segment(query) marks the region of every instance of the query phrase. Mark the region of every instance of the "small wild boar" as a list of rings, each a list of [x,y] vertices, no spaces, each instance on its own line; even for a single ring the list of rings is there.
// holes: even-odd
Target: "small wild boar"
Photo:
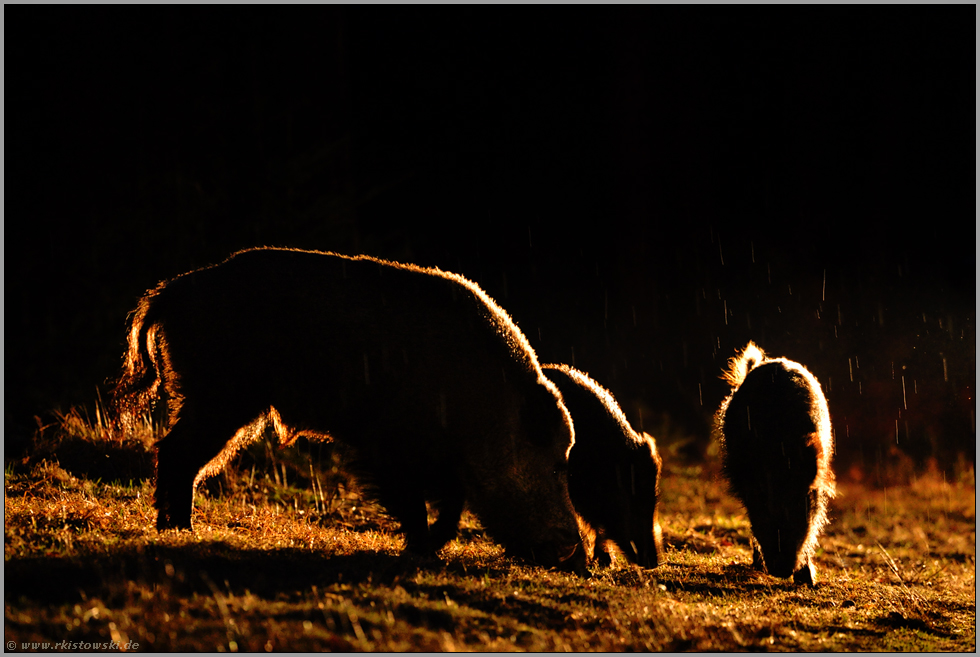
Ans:
[[[569,457],[569,491],[574,508],[596,533],[595,556],[600,565],[607,566],[611,563],[607,541],[612,541],[631,562],[647,568],[659,566],[662,549],[661,528],[658,521],[659,478],[662,464],[653,438],[645,433],[639,434],[633,430],[613,396],[586,374],[566,365],[542,365],[545,374],[558,388],[574,422],[576,439]]]
[[[796,583],[815,584],[816,574],[812,559],[818,537],[827,522],[827,504],[835,494],[835,478],[830,464],[834,448],[828,406],[818,381],[803,365],[783,358],[769,358],[751,341],[730,363],[722,377],[732,385],[732,393],[723,402],[715,417],[714,430],[723,447],[723,469],[733,492],[743,503],[748,513],[753,533],[753,566],[778,577],[792,577]]]
[[[271,423],[283,445],[302,435],[339,440],[353,449],[356,467],[383,506],[399,521],[409,550],[430,555],[454,538],[465,501],[492,535],[512,553],[543,565],[584,572],[586,558],[567,487],[567,456],[575,438],[571,420],[553,384],[543,374],[533,349],[505,311],[474,283],[456,274],[367,257],[262,247],[235,253],[222,263],[166,280],[145,294],[132,314],[123,371],[113,394],[123,420],[161,398],[167,406],[167,433],[155,446],[157,529],[190,528],[193,495],[197,482],[219,471],[236,450]],[[438,521],[428,527],[426,500],[439,510]]]

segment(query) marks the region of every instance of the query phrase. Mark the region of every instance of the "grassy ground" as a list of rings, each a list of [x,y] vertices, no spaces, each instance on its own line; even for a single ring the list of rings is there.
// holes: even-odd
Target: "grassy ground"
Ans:
[[[241,454],[231,468],[199,489],[194,532],[158,534],[153,528],[151,464],[142,442],[107,439],[99,424],[72,412],[38,433],[32,454],[5,467],[5,640],[9,652],[47,648],[122,647],[154,651],[389,650],[763,650],[976,651],[975,486],[972,472],[953,482],[929,473],[909,485],[874,490],[842,482],[817,559],[819,585],[813,590],[751,571],[748,519],[708,466],[668,467],[662,482],[666,563],[654,571],[640,570],[621,562],[586,579],[524,565],[504,556],[467,513],[459,537],[430,562],[400,555],[402,541],[395,524],[376,505],[361,499],[355,484],[342,474],[328,446],[304,444],[282,452],[260,442]]]

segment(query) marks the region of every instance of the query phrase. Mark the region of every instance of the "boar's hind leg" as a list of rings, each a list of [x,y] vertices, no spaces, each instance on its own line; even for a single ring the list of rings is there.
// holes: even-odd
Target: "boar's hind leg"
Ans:
[[[155,506],[158,511],[157,530],[176,529],[191,529],[191,517],[195,478],[202,468],[219,453],[234,433],[234,429],[222,431],[211,424],[198,421],[192,414],[182,412],[181,417],[156,445],[156,477]]]

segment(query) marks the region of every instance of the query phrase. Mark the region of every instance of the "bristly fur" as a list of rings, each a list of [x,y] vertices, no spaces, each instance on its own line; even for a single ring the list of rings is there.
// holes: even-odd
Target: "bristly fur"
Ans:
[[[569,492],[586,534],[594,544],[593,554],[597,563],[607,567],[611,562],[611,544],[630,561],[643,567],[656,568],[662,561],[662,534],[658,518],[659,484],[662,462],[653,437],[646,433],[637,433],[631,426],[612,393],[583,372],[564,364],[546,364],[541,367],[558,388],[576,426],[576,440],[569,457]]]
[[[781,462],[781,455],[757,452],[759,443],[745,444],[748,435],[755,435],[761,420],[779,423],[781,444],[795,445],[812,449],[816,477],[809,486],[809,525],[798,555],[798,565],[808,564],[817,545],[817,540],[827,521],[827,501],[836,495],[835,477],[831,464],[834,448],[828,407],[819,382],[803,365],[784,358],[769,358],[754,342],[749,342],[728,364],[721,376],[732,388],[715,415],[712,430],[713,436],[723,448],[723,470],[733,493],[745,503],[745,494],[761,484],[758,480],[770,463]],[[746,426],[734,432],[739,423],[728,425],[735,434],[726,436],[726,417],[733,400],[754,370],[771,365],[779,367],[793,383],[779,390],[776,398],[751,398],[756,413],[751,413],[745,398],[739,403],[740,413],[743,406],[748,413]],[[782,402],[784,393],[797,400],[805,400],[802,419],[798,417]],[[799,432],[797,420],[801,423],[814,422],[810,431]],[[751,515],[762,513],[759,509],[748,509]],[[792,406],[795,410],[801,402],[793,402]],[[746,392],[751,396],[758,393]],[[760,390],[755,384],[753,390]]]
[[[763,362],[766,358],[765,354],[755,343],[750,341],[742,351],[728,361],[728,369],[724,370],[721,376],[722,379],[727,381],[733,388],[737,388],[744,380],[748,372]]]
[[[453,538],[465,501],[495,538],[516,555],[584,573],[585,559],[562,467],[574,442],[573,424],[556,386],[544,375],[533,349],[508,314],[471,280],[449,272],[369,257],[262,247],[235,253],[223,262],[166,280],[145,294],[130,317],[127,351],[112,399],[120,425],[154,407],[165,407],[164,435],[155,446],[157,529],[190,529],[195,485],[218,470],[236,450],[271,425],[285,446],[299,435],[333,437],[356,452],[357,469],[373,481],[379,500],[401,524],[409,549],[429,555]],[[429,529],[425,502],[436,504],[440,519]]]

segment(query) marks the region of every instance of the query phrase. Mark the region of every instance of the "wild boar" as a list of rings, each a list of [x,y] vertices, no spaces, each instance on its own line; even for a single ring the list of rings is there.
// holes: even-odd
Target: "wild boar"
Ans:
[[[651,569],[660,564],[662,548],[661,528],[658,520],[659,482],[662,463],[652,436],[634,431],[611,393],[584,373],[566,365],[548,364],[542,366],[545,374],[559,389],[566,407],[572,415],[577,438],[569,456],[569,492],[576,511],[596,533],[595,558],[600,565],[607,566],[611,563],[608,541],[613,542],[630,562]]]
[[[155,446],[157,529],[190,528],[194,489],[201,480],[219,471],[236,450],[271,423],[283,445],[300,435],[337,439],[353,449],[357,471],[366,476],[380,503],[400,522],[408,550],[432,554],[455,536],[464,502],[478,515],[487,531],[513,554],[544,565],[584,572],[585,554],[567,487],[567,456],[575,437],[572,422],[555,387],[543,374],[534,351],[507,313],[473,282],[453,273],[367,257],[274,248],[256,248],[235,253],[223,262],[164,281],[145,294],[132,314],[123,370],[114,391],[118,412],[124,420],[161,398],[167,407],[167,432]],[[428,525],[426,500],[438,509],[439,517],[431,529]]]
[[[723,446],[723,469],[732,491],[743,503],[748,513],[753,535],[753,566],[778,577],[792,577],[796,583],[813,585],[817,578],[812,559],[818,537],[828,521],[827,504],[835,494],[835,479],[831,464],[834,447],[828,406],[818,381],[803,365],[783,358],[769,358],[751,341],[729,364],[722,376],[732,387],[732,392],[723,402],[715,416],[713,431]]]

